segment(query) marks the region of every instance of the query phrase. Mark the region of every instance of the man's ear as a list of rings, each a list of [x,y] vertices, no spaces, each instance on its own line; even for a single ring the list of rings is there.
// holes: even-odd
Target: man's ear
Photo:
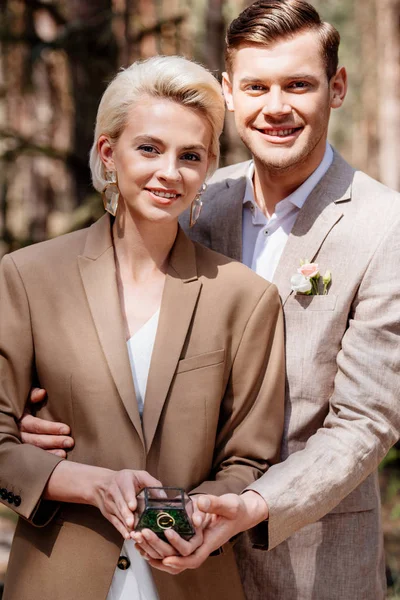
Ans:
[[[337,108],[341,107],[345,98],[347,91],[347,73],[345,67],[339,67],[335,75],[331,78],[330,85],[331,108]]]
[[[104,135],[101,135],[98,140],[97,145],[98,152],[101,159],[103,163],[105,169],[111,171],[115,171],[116,169],[114,161],[113,153],[113,149],[110,141],[108,137]]]
[[[228,111],[233,112],[234,112],[234,108],[232,92],[232,85],[230,77],[228,73],[224,72],[222,75],[222,84],[223,92],[226,104]]]

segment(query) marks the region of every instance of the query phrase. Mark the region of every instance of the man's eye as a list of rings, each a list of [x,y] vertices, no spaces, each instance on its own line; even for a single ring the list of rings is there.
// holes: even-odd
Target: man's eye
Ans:
[[[248,92],[249,91],[265,91],[266,87],[260,84],[252,84],[247,87]]]
[[[289,86],[289,88],[301,90],[307,89],[311,86],[310,85],[308,82],[302,81],[298,81],[291,83]]]
[[[199,155],[195,153],[189,152],[185,152],[181,157],[182,160],[191,161],[196,162],[194,161],[199,161],[201,160]]]

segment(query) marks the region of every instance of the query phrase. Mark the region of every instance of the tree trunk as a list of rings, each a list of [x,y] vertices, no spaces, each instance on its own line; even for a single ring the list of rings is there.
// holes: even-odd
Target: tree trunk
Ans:
[[[380,180],[391,188],[400,191],[400,171],[399,166],[400,144],[400,0],[377,0],[377,9],[379,17],[377,21],[379,54],[378,59],[378,83],[377,87],[379,102],[378,120],[379,142],[379,156],[378,154]]]

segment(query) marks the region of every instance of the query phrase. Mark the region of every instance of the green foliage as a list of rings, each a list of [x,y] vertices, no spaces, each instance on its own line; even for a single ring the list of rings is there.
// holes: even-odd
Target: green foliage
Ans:
[[[389,465],[395,465],[397,462],[399,466],[400,464],[400,450],[394,447],[389,450],[389,451],[386,456],[382,461],[380,464],[379,469],[381,471],[386,467]]]

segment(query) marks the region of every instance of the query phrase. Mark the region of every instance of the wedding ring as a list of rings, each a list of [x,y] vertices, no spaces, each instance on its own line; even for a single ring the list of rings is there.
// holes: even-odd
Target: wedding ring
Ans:
[[[160,528],[164,530],[171,529],[175,524],[175,519],[168,513],[164,512],[160,512],[157,517],[157,524]]]

